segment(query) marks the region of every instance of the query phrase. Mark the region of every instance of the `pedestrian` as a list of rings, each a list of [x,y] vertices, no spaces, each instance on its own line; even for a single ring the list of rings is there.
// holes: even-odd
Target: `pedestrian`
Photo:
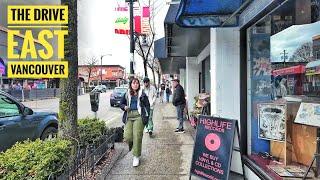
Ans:
[[[157,92],[156,88],[152,85],[150,83],[150,79],[147,77],[145,77],[143,81],[144,83],[144,88],[143,90],[144,92],[147,96],[149,100],[150,104],[150,110],[149,119],[148,123],[145,128],[146,129],[146,133],[149,133],[150,137],[152,135],[153,131],[153,113],[156,100],[157,96]]]
[[[160,103],[163,103],[163,101],[165,90],[165,85],[163,82],[160,87],[161,87],[160,90]]]
[[[166,100],[168,104],[170,99],[171,90],[169,86],[169,85],[168,83],[165,91],[166,91]]]
[[[147,96],[140,87],[140,83],[137,78],[133,78],[130,82],[128,91],[122,98],[120,103],[120,107],[124,112],[122,121],[125,125],[124,132],[124,140],[128,143],[130,152],[132,149],[133,159],[133,166],[135,167],[139,165],[139,159],[141,155],[143,132],[145,125],[148,123],[150,111],[150,106],[149,101]]]
[[[184,111],[186,104],[185,93],[183,88],[180,84],[180,83],[179,79],[173,79],[172,81],[174,89],[175,89],[173,95],[172,103],[176,108],[177,114],[177,118],[179,122],[179,126],[176,128],[175,132],[180,133],[184,133]]]

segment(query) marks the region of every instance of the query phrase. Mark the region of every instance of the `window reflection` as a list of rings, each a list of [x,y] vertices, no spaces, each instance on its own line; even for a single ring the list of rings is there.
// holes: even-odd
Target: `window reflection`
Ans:
[[[248,116],[250,120],[250,158],[260,166],[275,179],[279,179],[280,175],[275,172],[271,166],[282,167],[290,165],[304,168],[310,162],[315,151],[316,135],[316,128],[294,123],[296,115],[301,103],[306,99],[315,103],[319,103],[320,91],[320,21],[319,14],[320,0],[291,0],[286,3],[247,30],[248,36],[248,58],[249,62],[248,67],[249,71],[248,76],[248,94],[249,98],[248,109]]]

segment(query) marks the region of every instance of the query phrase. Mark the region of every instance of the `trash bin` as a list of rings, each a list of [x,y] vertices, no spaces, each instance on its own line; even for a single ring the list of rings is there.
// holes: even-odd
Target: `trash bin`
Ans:
[[[99,103],[100,93],[95,91],[96,92],[90,92],[90,97],[91,109],[93,112],[97,112],[99,108]]]

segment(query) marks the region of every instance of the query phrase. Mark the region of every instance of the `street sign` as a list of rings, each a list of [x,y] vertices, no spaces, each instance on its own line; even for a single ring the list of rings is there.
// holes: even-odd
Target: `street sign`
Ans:
[[[202,178],[209,179],[221,179],[225,180],[229,179],[229,175],[230,169],[233,150],[235,150],[234,145],[234,139],[236,131],[238,132],[238,138],[239,136],[238,125],[236,120],[233,120],[216,117],[208,116],[199,116],[199,122],[197,126],[197,130],[192,159],[189,179],[191,179],[191,174]],[[243,163],[242,166],[243,169]]]

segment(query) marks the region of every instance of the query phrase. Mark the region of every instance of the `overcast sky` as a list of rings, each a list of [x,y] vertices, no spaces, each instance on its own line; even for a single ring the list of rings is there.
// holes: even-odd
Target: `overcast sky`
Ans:
[[[119,35],[114,33],[114,22],[117,16],[116,12],[114,9],[117,5],[117,3],[124,3],[124,0],[78,0],[78,12],[79,16],[78,23],[78,31],[79,53],[79,64],[83,64],[88,57],[96,56],[99,60],[100,65],[100,56],[104,54],[112,54],[112,56],[105,56],[103,59],[103,64],[118,64],[123,66],[127,68],[127,71],[129,71],[129,62],[130,57],[129,48],[129,39],[127,35]],[[157,8],[157,15],[155,21],[156,23],[157,21],[156,28],[157,35],[156,39],[163,37],[164,33],[163,27],[164,25],[163,23],[168,7],[163,0],[155,0]],[[136,72],[143,72],[142,62],[137,55],[135,56],[136,62]]]
[[[312,37],[317,36],[315,35],[320,35],[320,22],[317,22],[312,24],[298,25],[294,25],[276,34],[271,37],[271,52],[272,62],[279,62],[284,60],[281,60],[281,54],[285,49],[288,54],[288,60],[292,56],[296,49],[300,47],[303,44],[307,42],[311,42],[312,44]]]

